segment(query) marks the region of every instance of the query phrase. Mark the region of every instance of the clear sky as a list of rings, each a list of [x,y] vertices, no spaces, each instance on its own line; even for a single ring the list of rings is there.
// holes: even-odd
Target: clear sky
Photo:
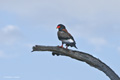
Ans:
[[[0,0],[0,65],[0,80],[109,80],[109,78],[102,72],[92,67],[87,64],[68,57],[58,56],[52,56],[50,52],[35,52],[31,53],[32,49],[32,46],[36,45],[45,45],[56,46],[61,44],[57,37],[57,31],[56,26],[60,23],[64,24],[68,30],[73,36],[76,41],[78,49],[77,50],[86,52],[98,58],[104,62],[109,66],[120,76],[120,36],[119,38],[120,32],[120,0]],[[75,50],[75,48],[69,48]]]

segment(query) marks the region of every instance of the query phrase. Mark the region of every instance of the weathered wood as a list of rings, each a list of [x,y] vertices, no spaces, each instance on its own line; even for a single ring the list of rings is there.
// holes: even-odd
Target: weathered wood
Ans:
[[[98,69],[102,71],[112,80],[120,80],[119,76],[108,66],[100,60],[97,58],[96,58],[89,54],[84,52],[72,50],[68,49],[60,48],[56,46],[45,46],[37,45],[33,47],[33,51],[31,52],[36,51],[51,51],[53,56],[54,55],[60,56],[59,55],[63,56],[67,56],[73,58],[73,59],[77,59],[77,60],[85,62],[91,66]]]

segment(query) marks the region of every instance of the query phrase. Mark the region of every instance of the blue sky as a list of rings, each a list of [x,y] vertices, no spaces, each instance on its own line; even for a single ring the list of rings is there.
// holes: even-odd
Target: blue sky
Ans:
[[[80,79],[85,80],[109,80],[109,78],[102,72],[90,66],[85,63],[72,59],[68,57],[56,56],[52,56],[50,52],[35,52],[31,53],[32,46],[36,45],[45,45],[56,46],[61,44],[57,37],[57,31],[56,26],[60,23],[64,24],[68,30],[74,37],[76,41],[77,45],[79,51],[83,51],[89,53],[94,56],[98,58],[104,62],[109,66],[120,76],[120,70],[119,72],[120,64],[118,61],[120,61],[120,40],[119,36],[120,32],[120,4],[120,0],[99,0],[101,1],[95,0],[56,0],[18,0],[1,0],[0,3],[0,59],[0,80],[42,80],[76,80]],[[69,48],[72,49],[76,48]]]

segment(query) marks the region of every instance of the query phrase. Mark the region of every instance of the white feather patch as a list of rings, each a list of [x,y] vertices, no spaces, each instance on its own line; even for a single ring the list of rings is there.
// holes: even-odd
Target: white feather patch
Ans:
[[[68,40],[62,40],[63,42],[67,43],[71,43],[75,42],[71,39],[66,39]]]

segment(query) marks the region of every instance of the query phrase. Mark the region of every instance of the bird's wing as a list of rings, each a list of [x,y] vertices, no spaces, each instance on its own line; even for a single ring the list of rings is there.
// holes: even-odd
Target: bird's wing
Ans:
[[[58,37],[60,40],[65,39],[72,39],[75,43],[74,39],[70,33],[67,33],[69,32],[65,29],[61,30],[63,31],[58,31]]]
[[[67,33],[71,39],[75,42],[75,41],[71,34],[65,29],[62,30]]]
[[[59,40],[70,39],[70,36],[68,35],[69,34],[63,31],[58,31],[58,36]]]

